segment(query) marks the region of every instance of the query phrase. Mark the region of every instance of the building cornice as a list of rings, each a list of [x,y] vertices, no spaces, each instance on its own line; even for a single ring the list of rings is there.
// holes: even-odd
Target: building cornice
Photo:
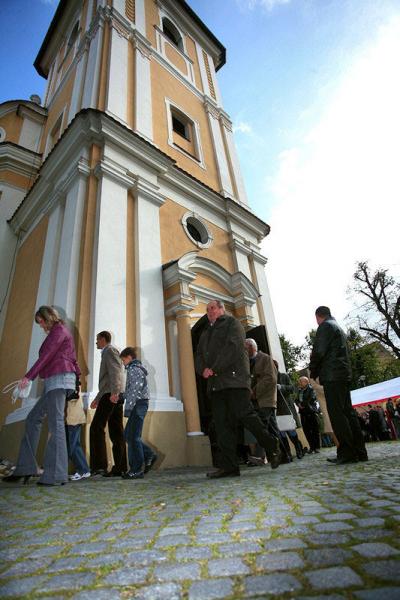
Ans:
[[[0,166],[1,170],[9,170],[20,175],[22,175],[29,178],[36,174],[40,168],[42,155],[8,141],[0,143]]]

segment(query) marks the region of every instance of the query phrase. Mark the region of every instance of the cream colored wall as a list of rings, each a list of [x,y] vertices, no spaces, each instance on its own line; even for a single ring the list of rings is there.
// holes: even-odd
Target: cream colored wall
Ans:
[[[15,271],[11,288],[7,312],[0,349],[0,389],[10,382],[20,379],[27,370],[27,362],[33,322],[36,305],[36,300],[45,241],[48,219],[43,218],[22,245],[17,256]],[[5,418],[11,410],[12,405],[9,397],[3,396],[0,405],[0,427],[4,422]]]
[[[24,176],[8,170],[0,170],[0,178],[5,181],[18,187],[23,189],[27,189],[33,181],[29,178]]]
[[[16,114],[17,106],[16,104],[15,110],[7,114],[0,118],[0,127],[4,128],[6,132],[6,136],[5,141],[14,143],[19,145],[19,140],[23,123],[23,119]]]
[[[220,186],[215,161],[214,153],[207,116],[202,102],[185,86],[163,68],[160,64],[153,60],[151,64],[154,142],[161,150],[175,159],[180,167],[213,189],[219,192]],[[191,118],[199,123],[201,144],[206,168],[202,168],[198,163],[172,147],[168,143],[167,110],[165,101],[166,97],[180,108]]]
[[[190,36],[186,36],[186,43],[187,53],[193,63],[193,67],[196,87],[202,92],[204,91],[201,79],[200,69],[194,40]]]
[[[156,47],[156,37],[155,32],[154,25],[160,26],[159,15],[157,4],[152,0],[145,0],[145,7],[146,29],[146,36],[149,41],[154,48]]]
[[[232,274],[235,270],[230,244],[229,234],[212,223],[207,221],[207,225],[213,237],[213,242],[210,248],[199,250],[195,244],[190,241],[183,228],[181,221],[182,217],[187,211],[187,209],[169,199],[168,199],[160,210],[160,221],[161,243],[162,260],[163,264],[178,259],[186,253],[195,250],[199,251],[199,256],[207,258],[216,262]]]

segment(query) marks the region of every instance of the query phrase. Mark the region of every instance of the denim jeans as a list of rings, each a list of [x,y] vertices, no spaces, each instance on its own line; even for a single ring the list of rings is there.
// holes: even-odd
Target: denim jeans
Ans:
[[[81,432],[81,425],[79,424],[77,425],[67,425],[68,454],[68,455],[74,466],[77,472],[82,475],[84,473],[91,472],[88,464],[80,442]]]
[[[141,471],[144,463],[146,463],[154,456],[154,452],[142,441],[141,436],[143,427],[144,419],[148,410],[148,400],[139,400],[133,408],[130,414],[124,430],[124,436],[128,446],[128,458],[130,471],[135,473]]]

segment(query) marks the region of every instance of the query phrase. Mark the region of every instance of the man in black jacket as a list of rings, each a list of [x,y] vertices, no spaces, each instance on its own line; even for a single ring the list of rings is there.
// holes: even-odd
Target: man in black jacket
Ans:
[[[321,305],[315,312],[318,327],[310,360],[310,375],[315,380],[319,376],[319,383],[323,386],[329,415],[333,429],[339,443],[336,459],[326,459],[330,462],[335,462],[337,465],[368,460],[368,456],[356,412],[352,407],[349,385],[351,375],[350,358],[345,334],[332,316],[329,308]]]
[[[200,338],[196,356],[196,372],[207,381],[207,392],[211,400],[212,414],[217,437],[217,442],[221,452],[221,468],[206,475],[211,478],[216,478],[240,475],[236,452],[237,438],[237,429],[239,422],[253,434],[265,451],[272,468],[278,468],[280,461],[280,454],[278,448],[278,439],[269,433],[255,410],[250,399],[251,395],[249,361],[244,342],[245,334],[241,323],[233,317],[225,314],[224,304],[216,299],[207,305],[208,324]]]

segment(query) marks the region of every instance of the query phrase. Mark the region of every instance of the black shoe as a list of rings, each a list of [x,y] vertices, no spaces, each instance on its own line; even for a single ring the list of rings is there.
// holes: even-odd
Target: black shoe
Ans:
[[[231,470],[219,469],[215,471],[207,473],[207,477],[211,479],[229,477],[240,476],[240,469],[237,469],[239,468]]]
[[[36,485],[50,487],[58,486],[62,486],[65,485],[65,482],[54,483],[50,483],[38,481],[37,480]]]
[[[314,449],[314,453],[320,453],[320,450],[318,449]]]
[[[22,480],[24,485],[28,484],[31,475],[20,475],[22,476],[12,474],[2,478],[3,481],[7,483],[16,483]]]
[[[107,478],[112,477],[120,477],[124,474],[121,472],[119,472],[111,470],[112,471],[107,472],[103,472],[102,476]]]
[[[363,454],[358,456],[358,461],[363,462],[365,462],[369,460],[367,453]]]
[[[336,464],[338,460],[337,458],[336,458],[328,458],[326,459],[329,463]]]
[[[150,471],[157,460],[158,459],[158,455],[156,454],[154,454],[152,458],[148,461],[146,463],[144,468],[144,472],[145,474],[149,472]]]
[[[329,459],[328,457],[327,461],[333,464],[339,465],[357,463],[359,459],[355,458],[343,458]]]
[[[281,463],[282,461],[282,457],[281,453],[275,453],[269,456],[268,459],[268,461],[271,466],[271,469],[277,469]]]
[[[103,474],[107,472],[103,469],[98,469],[91,471],[91,476],[93,477],[99,475],[105,475]]]
[[[142,479],[144,478],[144,474],[143,471],[136,472],[132,472],[130,471],[126,473],[124,473],[120,476],[124,479],[128,479],[130,480],[137,479]]]

